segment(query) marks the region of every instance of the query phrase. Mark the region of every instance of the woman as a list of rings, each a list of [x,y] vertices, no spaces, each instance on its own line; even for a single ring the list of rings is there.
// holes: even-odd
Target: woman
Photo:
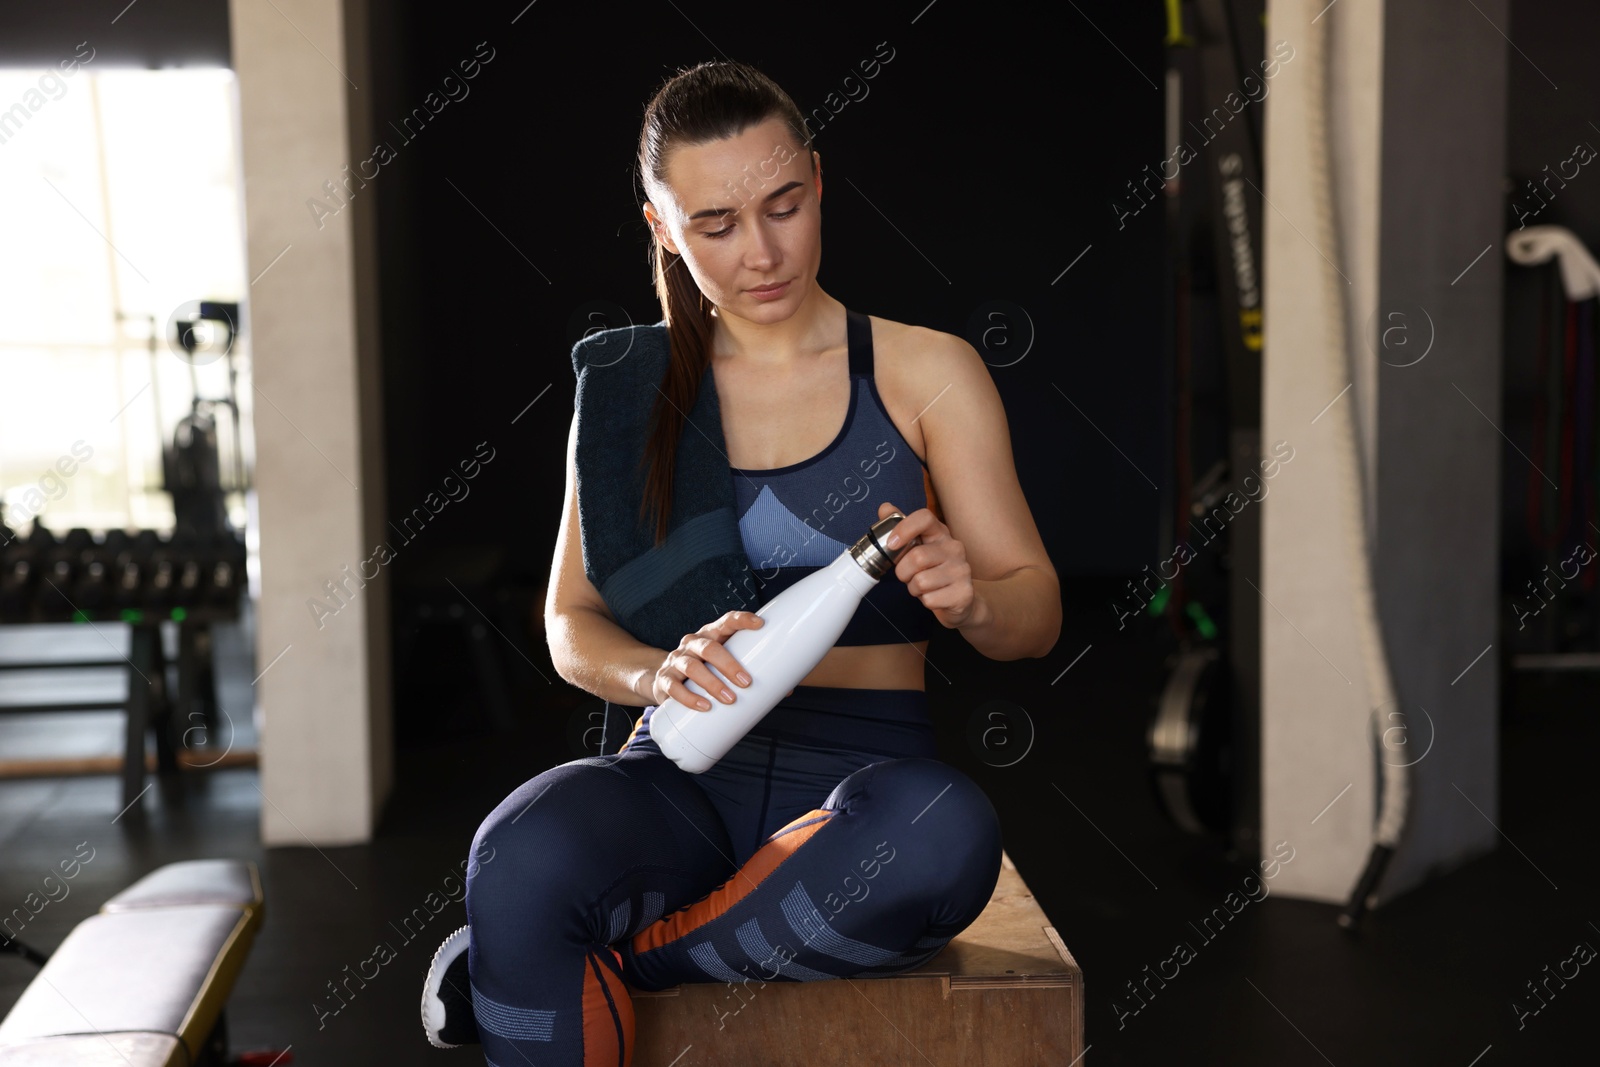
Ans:
[[[1047,655],[1060,633],[1059,586],[1017,482],[1003,408],[981,359],[959,338],[850,311],[819,287],[822,174],[801,116],[787,94],[751,66],[712,61],[670,78],[647,107],[638,155],[671,356],[645,455],[652,462],[644,496],[660,543],[673,507],[672,460],[694,388],[709,367],[737,497],[740,538],[764,600],[839,553],[877,519],[900,510],[898,559],[818,665],[709,772],[693,776],[662,755],[648,731],[652,711],[668,698],[708,711],[688,679],[728,706],[750,680],[723,642],[735,631],[763,625],[753,610],[728,610],[665,650],[642,641],[622,625],[586,574],[573,446],[569,444],[567,496],[545,613],[553,661],[564,679],[610,702],[646,709],[621,751],[553,767],[520,786],[478,828],[468,878],[468,925],[444,942],[431,965],[422,1005],[428,1039],[440,1048],[480,1041],[491,1064],[629,1063],[635,1030],[627,988],[663,989],[683,982],[805,980],[896,974],[923,965],[985,908],[998,877],[1001,837],[991,802],[965,774],[936,760],[922,670],[933,624],[955,629],[990,659]]]

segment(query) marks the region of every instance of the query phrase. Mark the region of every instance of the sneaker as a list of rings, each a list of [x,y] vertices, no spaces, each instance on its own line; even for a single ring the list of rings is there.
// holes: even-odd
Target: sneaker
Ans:
[[[437,950],[430,965],[421,1002],[421,1016],[427,1038],[433,1047],[448,1048],[481,1043],[473,1010],[468,962],[469,926],[463,926],[448,937]]]

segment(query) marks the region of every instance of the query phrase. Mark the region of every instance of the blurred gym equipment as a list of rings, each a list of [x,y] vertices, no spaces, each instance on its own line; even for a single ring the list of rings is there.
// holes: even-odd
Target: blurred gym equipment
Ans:
[[[71,529],[62,537],[35,519],[26,538],[18,538],[0,522],[0,715],[120,709],[128,714],[123,769],[123,806],[131,805],[143,792],[146,769],[146,732],[154,730],[158,771],[167,776],[180,771],[179,749],[214,744],[218,713],[210,627],[238,618],[246,571],[245,534],[227,521],[226,493],[246,488],[243,459],[237,446],[239,422],[233,349],[238,306],[203,301],[195,318],[176,321],[176,344],[192,356],[199,350],[197,320],[217,320],[227,330],[228,397],[202,398],[191,359],[191,411],[179,420],[171,444],[163,444],[163,490],[172,497],[175,524],[173,531]],[[224,486],[214,410],[227,406],[233,417],[232,485]],[[169,690],[161,631],[164,622],[177,628],[177,684]],[[63,629],[77,626],[95,634],[93,640],[77,640]],[[159,341],[152,324],[150,350],[154,382]],[[159,395],[155,396],[157,425],[162,426]]]

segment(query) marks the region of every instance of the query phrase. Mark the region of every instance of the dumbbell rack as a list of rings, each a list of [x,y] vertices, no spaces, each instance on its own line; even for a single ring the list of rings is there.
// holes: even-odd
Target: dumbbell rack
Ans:
[[[177,750],[191,731],[174,736],[192,712],[200,717],[208,744],[215,735],[216,697],[210,635],[211,624],[236,620],[245,587],[245,545],[236,533],[197,537],[182,530],[171,536],[152,531],[113,531],[101,537],[77,528],[60,540],[37,523],[27,539],[17,539],[0,526],[0,627],[32,626],[32,632],[12,630],[16,655],[0,657],[0,714],[111,710],[126,711],[126,740],[122,772],[124,808],[132,805],[145,791],[147,730],[155,730],[158,773],[167,777],[180,771]],[[160,624],[171,621],[178,625],[177,688],[169,694]],[[127,625],[125,648],[96,625],[108,622]],[[74,642],[68,630],[81,626],[97,631],[99,642]],[[106,686],[120,672],[126,686]]]

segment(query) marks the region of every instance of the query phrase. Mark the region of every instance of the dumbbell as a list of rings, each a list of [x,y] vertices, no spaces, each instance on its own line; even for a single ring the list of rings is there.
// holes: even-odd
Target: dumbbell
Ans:
[[[33,601],[41,560],[41,551],[38,544],[31,539],[10,538],[6,542],[0,564],[0,618],[7,622],[29,622],[33,617]]]
[[[72,528],[64,539],[50,546],[45,553],[44,573],[48,580],[40,585],[37,594],[41,614],[49,620],[71,620],[77,610],[90,610],[99,603],[83,604],[79,595],[88,595],[91,600],[102,599],[105,579],[105,564],[97,557],[98,545],[91,531],[85,528]],[[36,531],[45,529],[36,523]]]
[[[227,609],[235,605],[244,577],[244,546],[237,537],[222,532],[207,532],[200,540],[196,554],[203,573],[201,597],[200,603],[208,607]]]
[[[69,530],[70,545],[68,540],[58,540],[52,531],[36,521],[28,540],[40,550],[40,579],[35,588],[35,606],[40,618],[46,621],[65,621],[71,619],[73,608],[70,599],[72,595],[76,551],[89,531]]]
[[[200,558],[201,546],[200,539],[191,527],[180,525],[172,533],[169,544],[174,570],[173,595],[172,606],[190,609],[197,605],[203,593],[203,571]]]
[[[246,581],[246,547],[241,537],[229,536],[222,540],[212,567],[211,603],[218,608],[235,608]]]
[[[141,606],[147,610],[164,614],[174,606],[179,567],[169,537],[162,536],[152,531],[143,531],[141,535],[148,534],[156,540],[147,557],[147,573],[142,587]]]
[[[115,544],[109,535],[104,538],[93,540],[90,544],[79,549],[72,596],[73,602],[80,611],[91,615],[105,608],[110,601],[112,576],[115,559]],[[112,531],[118,534],[126,535],[121,531]]]
[[[147,569],[146,562],[156,543],[154,531],[141,530],[131,538],[126,531],[117,530],[108,535],[108,546],[115,540],[113,556],[111,600],[112,606],[120,610],[138,609],[141,605],[143,579]]]

